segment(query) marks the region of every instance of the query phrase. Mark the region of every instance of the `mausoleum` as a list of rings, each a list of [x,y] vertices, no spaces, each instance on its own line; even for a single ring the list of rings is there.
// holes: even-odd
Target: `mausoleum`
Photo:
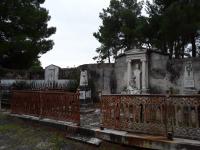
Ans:
[[[133,49],[126,52],[122,55],[117,57],[115,64],[115,71],[117,86],[117,93],[121,93],[138,94],[144,94],[148,93],[157,94],[164,94],[168,92],[175,94],[197,94],[200,90],[200,58],[194,58],[174,59],[170,59],[168,55],[162,54],[156,51],[148,51],[145,49]]]

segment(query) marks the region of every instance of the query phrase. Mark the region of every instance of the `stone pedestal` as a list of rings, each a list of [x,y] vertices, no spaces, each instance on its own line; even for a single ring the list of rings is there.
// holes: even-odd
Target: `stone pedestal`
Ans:
[[[87,105],[91,105],[93,103],[91,99],[91,90],[88,88],[81,88],[79,89],[80,99],[80,103],[82,106]]]
[[[80,79],[80,85],[79,89],[80,99],[80,103],[82,107],[86,107],[93,104],[91,97],[91,90],[88,86],[88,77],[87,72],[86,70],[82,70],[81,72]]]

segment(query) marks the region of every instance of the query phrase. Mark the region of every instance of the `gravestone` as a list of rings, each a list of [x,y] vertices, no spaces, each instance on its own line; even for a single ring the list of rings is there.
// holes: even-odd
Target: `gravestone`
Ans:
[[[83,105],[85,106],[91,104],[92,104],[91,95],[91,90],[88,85],[88,77],[87,70],[82,70],[80,76],[80,83],[79,90],[80,98],[80,102],[83,107]]]
[[[195,88],[194,76],[193,71],[192,62],[187,62],[185,66],[184,77],[184,88]]]
[[[196,94],[198,93],[195,87],[194,72],[192,64],[192,62],[190,61],[186,63],[184,73],[184,94],[190,95],[192,94]]]

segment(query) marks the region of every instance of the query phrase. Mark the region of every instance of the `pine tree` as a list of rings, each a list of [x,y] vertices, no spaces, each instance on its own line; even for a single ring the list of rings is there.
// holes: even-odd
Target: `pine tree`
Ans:
[[[200,24],[200,14],[199,10],[200,6],[200,1],[196,0],[154,0],[152,4],[149,1],[147,4],[147,12],[149,15],[149,28],[154,31],[154,34],[152,34],[152,45],[153,45],[159,49],[164,53],[169,53],[171,58],[173,57],[177,58],[184,57],[185,53],[185,46],[189,44],[190,42],[192,45],[192,56],[195,57],[197,52],[195,41],[198,36],[199,35],[197,31],[199,30]]]
[[[102,20],[102,24],[99,29],[98,32],[94,33],[94,37],[101,43],[101,46],[95,51],[100,55],[94,58],[101,60],[99,61],[103,61],[108,58],[109,62],[110,62],[110,57],[113,56],[115,57],[119,51],[124,50],[128,50],[134,47],[139,45],[138,39],[139,37],[137,30],[138,28],[138,18],[142,16],[141,15],[142,3],[137,3],[137,0],[111,0],[110,3],[109,7],[107,9],[103,9],[103,13],[100,13],[100,17]]]
[[[41,7],[45,0],[1,0],[0,3],[0,66],[13,69],[26,69],[36,62],[40,54],[43,54],[52,49],[53,45],[54,44],[52,40],[48,39],[51,35],[55,33],[56,29],[55,27],[48,27],[48,22],[50,19],[48,12],[45,8]]]

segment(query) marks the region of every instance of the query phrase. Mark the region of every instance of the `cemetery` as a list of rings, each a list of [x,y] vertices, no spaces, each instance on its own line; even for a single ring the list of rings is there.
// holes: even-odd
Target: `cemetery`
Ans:
[[[147,149],[170,150],[200,150],[200,144],[200,21],[200,2],[196,0],[173,1],[153,0],[109,0],[109,6],[102,9],[104,1],[100,0],[92,1],[61,1],[29,0],[1,0],[0,5],[0,150],[9,149],[19,150],[32,149],[117,149]],[[94,20],[96,12],[100,7],[103,11],[99,13],[99,20]],[[51,38],[56,32],[56,27],[49,25],[57,23],[58,34]],[[48,8],[52,11],[53,19],[50,24],[51,17]],[[43,57],[45,53],[53,49],[52,53]],[[96,54],[91,55],[91,49],[96,49]],[[90,36],[96,39],[97,43],[91,40]],[[100,23],[98,29],[95,27],[97,22]],[[88,57],[93,57],[91,62]],[[96,33],[91,30],[97,29]]]
[[[79,80],[65,79],[60,79],[59,74],[62,69],[54,65],[47,66],[44,71],[44,80],[10,79],[6,78],[1,80],[1,89],[6,86],[10,88],[11,95],[7,97],[10,103],[11,116],[17,117],[38,122],[44,122],[40,124],[49,124],[64,129],[68,138],[95,144],[99,145],[102,140],[145,148],[160,149],[166,149],[166,147],[170,147],[174,149],[185,144],[177,140],[177,138],[184,139],[188,139],[185,149],[193,147],[198,149],[198,143],[193,145],[189,141],[199,140],[200,134],[200,102],[199,104],[200,97],[199,93],[200,89],[200,71],[199,69],[200,59],[184,59],[183,63],[178,60],[169,60],[167,55],[163,55],[155,51],[151,51],[133,49],[118,57],[114,64],[85,64],[76,68],[80,76]],[[12,89],[12,85],[16,82],[24,82],[31,85],[30,88],[21,89]],[[71,82],[77,82],[80,84],[74,92],[69,92],[66,87]],[[156,137],[161,137],[164,141],[145,139],[145,142],[142,138],[143,134]],[[134,133],[140,137],[128,136]],[[1,100],[3,100],[3,90],[1,90]],[[132,138],[141,142],[131,142]],[[68,74],[66,68],[63,74]],[[171,70],[167,69],[170,64]],[[111,139],[111,135],[115,137]],[[90,139],[94,139],[92,143]],[[174,145],[170,141],[175,143]]]

